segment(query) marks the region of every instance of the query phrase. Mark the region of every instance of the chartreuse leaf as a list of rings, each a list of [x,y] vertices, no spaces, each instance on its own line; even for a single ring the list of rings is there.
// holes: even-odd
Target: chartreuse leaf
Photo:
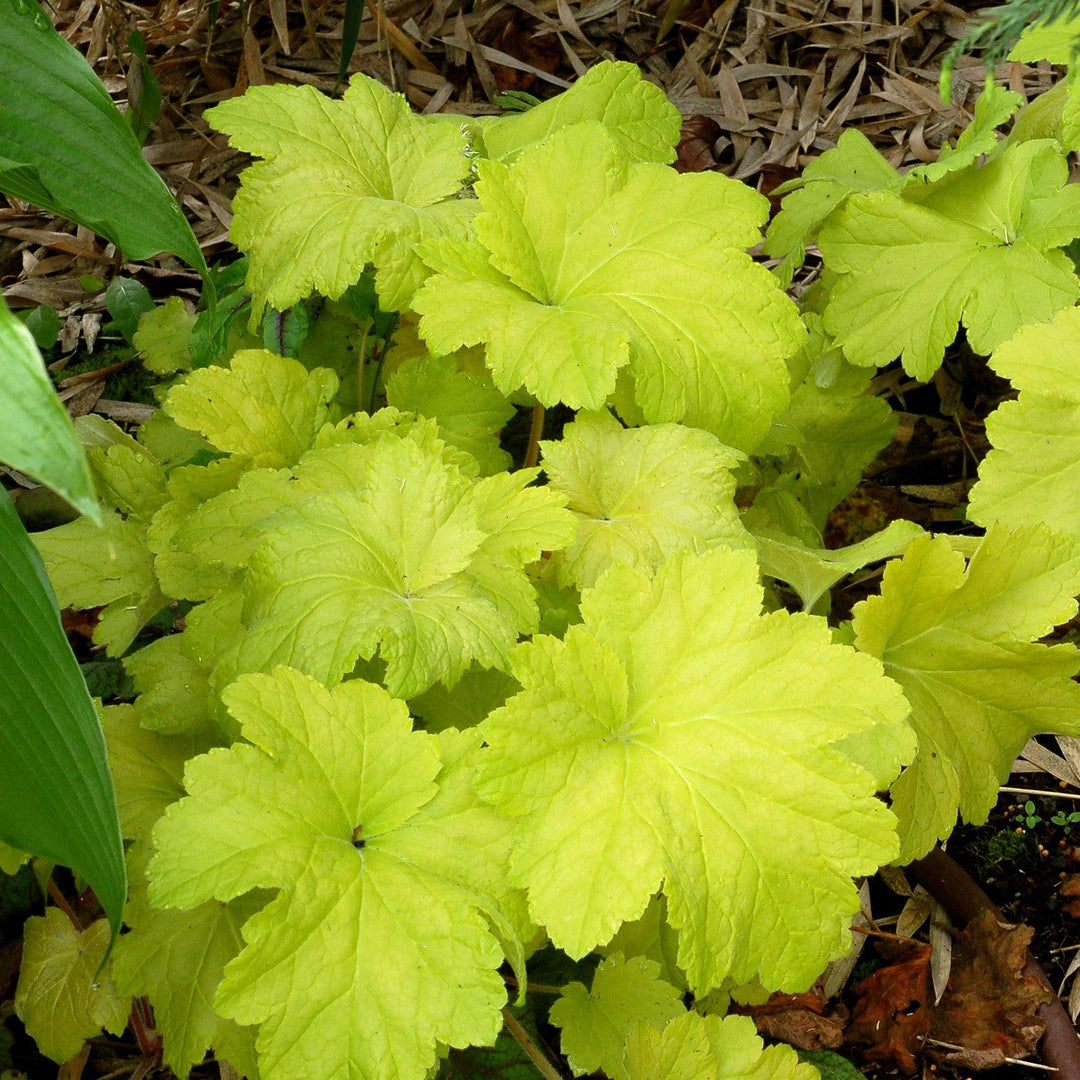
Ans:
[[[1068,169],[1064,158],[1053,142],[1037,141],[1014,144],[984,166],[951,172],[935,184],[909,187],[902,195],[886,191],[853,196],[823,227],[818,241],[828,268],[839,275],[824,313],[825,328],[837,338],[850,362],[864,366],[885,365],[899,355],[908,374],[929,380],[962,321],[973,350],[986,354],[1013,335],[1021,325],[1049,320],[1059,310],[1076,302],[1080,289],[1070,259],[1057,248],[1070,242],[1080,229],[1080,187],[1066,184]]]
[[[618,952],[627,957],[645,957],[655,962],[661,979],[676,986],[682,993],[686,988],[685,977],[677,965],[678,935],[666,919],[666,900],[661,896],[652,899],[641,917],[631,922],[624,923],[612,940],[597,950],[604,958]]]
[[[174,634],[159,639],[124,658],[124,667],[132,679],[138,695],[136,706],[140,723],[148,730],[171,734],[189,734],[206,727],[210,720],[207,699],[210,691],[207,668],[190,658],[183,650],[184,638],[182,634]]]
[[[524,386],[544,404],[599,409],[614,390],[621,368],[633,375],[637,402],[649,422],[680,421],[709,430],[731,446],[751,450],[787,402],[787,381],[782,358],[794,351],[803,335],[793,307],[771,276],[744,252],[758,240],[768,205],[754,191],[717,173],[679,174],[660,164],[628,164],[605,129],[594,123],[559,129],[546,142],[522,151],[511,165],[482,160],[476,187],[481,207],[473,240],[425,244],[421,254],[437,270],[414,299],[422,336],[436,354],[483,342],[496,385],[507,395]]]
[[[1052,22],[1037,21],[1026,28],[1009,54],[1010,61],[1033,62],[1045,59],[1054,64],[1069,64],[1075,59],[1076,40],[1080,37],[1080,13],[1075,13],[1071,16],[1060,17]]]
[[[1071,678],[1080,668],[1077,650],[1071,645],[1048,646],[1031,643],[1076,614],[1075,596],[1080,590],[1080,547],[1040,525],[1012,530],[996,525],[990,529],[967,566],[945,537],[915,539],[902,558],[887,565],[880,594],[856,606],[853,621],[857,647],[883,660],[887,674],[901,685],[912,707],[911,721],[920,741],[917,756],[892,787],[892,805],[899,819],[902,843],[900,863],[920,857],[953,828],[958,810],[966,822],[984,823],[1020,749],[1031,736],[1043,732],[1080,734],[1080,687]]]
[[[484,476],[505,470],[510,466],[510,455],[500,448],[498,434],[516,411],[506,398],[487,381],[459,369],[455,358],[449,357],[417,357],[406,360],[386,382],[387,403],[403,411],[412,412],[437,420],[440,433],[447,442],[464,450],[476,458]]]
[[[679,932],[679,960],[695,993],[758,974],[767,988],[804,989],[848,942],[847,920],[858,904],[851,877],[896,856],[893,817],[875,797],[876,779],[829,745],[873,726],[895,741],[907,707],[896,686],[849,648],[833,645],[824,621],[781,611],[762,617],[756,561],[750,552],[716,548],[700,556],[676,552],[654,577],[626,567],[612,568],[582,600],[583,625],[569,627],[563,641],[538,635],[515,651],[512,670],[524,689],[480,726],[489,747],[482,760],[478,790],[504,813],[520,818],[509,880],[529,889],[530,913],[574,959],[610,939],[622,922],[639,917],[660,885],[668,898],[669,921]],[[671,821],[694,822],[693,829],[672,829]]]
[[[955,147],[941,146],[938,161],[911,169],[905,176],[905,183],[936,180],[949,173],[973,164],[980,156],[994,152],[1000,143],[996,129],[1009,120],[1024,103],[1023,95],[1005,88],[988,79],[987,84],[977,100],[973,119],[958,138]]]
[[[3,799],[0,809],[0,834],[10,845],[71,867],[92,885],[116,933],[120,930],[126,882],[115,796],[108,772],[104,739],[84,681],[61,626],[60,615],[42,563],[29,540],[7,495],[0,497],[0,753]]]
[[[109,656],[122,656],[141,628],[168,603],[158,587],[154,571],[153,556],[147,545],[146,527],[134,519],[109,516],[101,528],[83,518],[33,536],[33,542],[48,569],[51,582],[61,606],[83,609],[105,605],[93,634],[94,643],[105,646]]]
[[[476,802],[462,806],[473,755],[452,754],[442,773],[438,739],[412,730],[407,709],[379,687],[357,679],[330,691],[295,670],[278,669],[273,676],[246,675],[226,691],[226,700],[248,741],[195,759],[186,768],[189,797],[169,809],[154,833],[158,851],[149,869],[151,902],[186,908],[212,898],[227,901],[254,888],[278,888],[280,895],[242,927],[246,947],[226,968],[214,1005],[220,1014],[243,1024],[262,1023],[257,1043],[261,1073],[269,1078],[306,1080],[314,1074],[350,1080],[376,1076],[420,1079],[434,1063],[436,1041],[458,1047],[495,1042],[507,993],[497,970],[503,955],[482,914],[484,883],[502,879],[507,845],[487,839],[503,827]],[[480,837],[479,845],[446,848],[446,830],[461,815],[460,829]],[[434,813],[441,785],[456,792],[448,813]],[[475,735],[456,736],[475,745]]]
[[[148,370],[159,375],[169,375],[179,370],[187,370],[191,367],[190,338],[197,317],[189,313],[178,296],[170,296],[163,305],[156,307],[142,316],[134,335],[133,343]]]
[[[1080,539],[1080,376],[1076,358],[1080,343],[1080,309],[1070,308],[1060,312],[1051,324],[1025,327],[992,354],[991,367],[1019,390],[1019,400],[1006,402],[987,418],[986,431],[993,448],[979,467],[979,479],[970,494],[969,517],[984,527],[994,522],[1022,525],[1051,522],[1056,530]]]
[[[315,291],[336,299],[358,280],[367,264],[374,263],[380,306],[387,311],[406,308],[426,273],[413,248],[419,241],[447,235],[463,236],[476,206],[471,200],[455,199],[470,168],[464,133],[456,126],[413,114],[405,98],[364,75],[354,76],[341,101],[332,100],[311,87],[261,86],[210,110],[206,116],[216,129],[227,133],[233,146],[265,160],[243,171],[230,238],[248,255],[253,318],[258,319],[267,304],[282,311]]]
[[[572,546],[551,555],[560,583],[590,588],[614,561],[653,571],[666,556],[679,549],[700,552],[721,543],[731,547],[751,545],[734,503],[735,481],[731,472],[741,457],[704,431],[670,423],[626,430],[606,410],[582,414],[564,428],[562,440],[542,443],[543,466],[552,487],[565,495],[577,522],[577,536]]]
[[[669,1021],[686,1012],[679,989],[659,977],[659,965],[643,957],[635,957],[625,960],[621,954],[614,954],[602,961],[594,974],[591,991],[578,981],[563,986],[561,998],[550,1009],[550,1022],[561,1029],[561,1048],[576,1076],[601,1070],[613,1080],[627,1080],[628,1075],[624,1062],[627,1038],[637,1024],[649,1024],[661,1031]]]
[[[252,554],[245,586],[245,616],[249,629],[226,660],[238,671],[265,670],[276,663],[289,663],[331,683],[343,678],[359,657],[370,659],[378,652],[387,665],[386,684],[396,696],[411,697],[440,680],[451,684],[472,664],[502,667],[519,634],[537,629],[536,596],[522,569],[542,552],[563,546],[571,540],[573,524],[560,495],[549,489],[521,488],[536,476],[533,470],[494,476],[474,484],[457,469],[411,440],[389,436],[371,447],[345,447],[359,463],[350,484],[316,494],[294,509],[286,508],[262,528],[263,537]]]
[[[838,549],[810,548],[795,537],[768,526],[757,528],[751,526],[751,532],[757,544],[763,573],[788,583],[802,599],[806,611],[812,610],[819,599],[839,581],[868,565],[900,554],[915,537],[922,536],[924,532],[920,525],[899,518],[893,521],[884,529],[860,542]]]
[[[576,123],[595,121],[603,125],[615,142],[620,156],[627,160],[668,164],[676,158],[675,148],[680,136],[682,116],[660,88],[642,78],[639,67],[633,63],[604,61],[591,68],[565,92],[527,111],[482,121],[483,147],[487,157],[507,161],[527,146],[543,141],[555,131]]]
[[[15,996],[15,1012],[42,1053],[58,1063],[66,1062],[78,1052],[87,1038],[100,1034],[102,1028],[116,1035],[122,1034],[127,1024],[130,998],[118,993],[110,975],[98,972],[110,942],[111,932],[107,919],[99,919],[81,932],[57,907],[46,908],[44,917],[32,917],[26,920],[19,981]]]
[[[0,114],[5,118],[0,131],[0,190],[83,224],[118,246],[127,260],[140,261],[164,251],[175,253],[206,277],[207,268],[198,243],[173,195],[144,158],[137,138],[84,58],[52,28],[50,17],[33,0],[0,6]]]
[[[97,522],[101,517],[88,468],[67,412],[57,396],[39,352],[29,331],[10,311],[0,298],[0,403],[0,412],[6,420],[0,429],[0,461],[28,473],[54,489],[77,509]]]
[[[818,1080],[818,1072],[811,1065],[800,1063],[793,1048],[782,1044],[765,1048],[751,1018],[740,1016],[715,1017],[689,1012],[670,1021],[662,1032],[649,1025],[641,1025],[631,1035],[627,1043],[625,1076],[631,1080],[744,1080]]]
[[[822,327],[820,316],[805,311],[802,317],[810,333],[804,346],[789,362],[791,377],[791,399],[787,411],[779,417],[757,454],[779,457],[783,488],[797,495],[819,532],[824,526],[829,512],[859,483],[864,469],[891,440],[897,424],[896,415],[886,402],[867,392],[874,372],[850,365]]]
[[[275,467],[294,463],[313,443],[316,434],[328,417],[328,405],[337,392],[338,381],[334,373],[322,367],[309,371],[298,362],[263,350],[244,350],[234,355],[229,368],[211,367],[196,370],[168,393],[163,409],[180,424],[205,436],[218,449],[251,457],[253,465]]]
[[[835,147],[824,152],[805,167],[800,177],[777,188],[775,193],[784,195],[782,208],[770,223],[763,246],[764,254],[782,259],[774,271],[785,286],[789,284],[795,271],[804,264],[806,244],[813,242],[822,224],[852,193],[896,189],[901,185],[901,175],[859,130],[849,129],[842,133]]]

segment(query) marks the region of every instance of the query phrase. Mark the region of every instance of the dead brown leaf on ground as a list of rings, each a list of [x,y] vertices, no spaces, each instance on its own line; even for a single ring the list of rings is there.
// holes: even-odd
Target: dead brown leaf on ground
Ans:
[[[835,1050],[842,1046],[844,1039],[844,1027],[848,1017],[846,1008],[842,1004],[826,999],[819,983],[809,991],[801,994],[773,994],[764,1004],[753,1006],[733,1006],[731,1011],[751,1016],[760,1034],[807,1051]]]

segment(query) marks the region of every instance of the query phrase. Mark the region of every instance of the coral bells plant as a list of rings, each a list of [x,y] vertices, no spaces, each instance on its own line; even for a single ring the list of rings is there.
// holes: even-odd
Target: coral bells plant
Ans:
[[[134,700],[102,708],[129,862],[126,928],[101,973],[106,933],[72,935],[62,918],[31,919],[16,1006],[43,1051],[62,1061],[90,1035],[122,1027],[132,996],[151,1005],[166,1064],[181,1078],[208,1053],[262,1080],[408,1080],[469,1074],[470,1054],[514,1054],[513,1033],[554,1077],[535,1037],[540,981],[570,1069],[620,1079],[815,1076],[788,1046],[765,1048],[749,1018],[728,1012],[732,998],[805,990],[849,947],[859,878],[923,857],[962,820],[984,821],[1018,751],[1037,732],[1080,734],[1077,649],[1040,640],[1075,615],[1080,576],[1077,512],[1080,284],[1066,248],[1080,233],[1080,187],[1067,183],[1068,124],[997,133],[1019,107],[1019,95],[988,85],[971,126],[937,163],[899,174],[854,130],[792,182],[771,225],[767,199],[725,175],[673,171],[680,114],[631,64],[601,63],[560,96],[520,114],[478,119],[412,114],[404,98],[359,75],[339,101],[305,87],[258,86],[208,112],[209,122],[257,160],[242,176],[232,233],[245,262],[219,272],[221,299],[195,317],[174,300],[144,316],[135,344],[162,381],[161,409],[132,436],[98,417],[80,422],[107,523],[79,519],[35,537],[63,605],[100,608],[94,640],[131,674]],[[899,358],[909,375],[928,381],[959,329],[1021,393],[990,418],[991,450],[971,494],[967,532],[938,536],[900,519],[847,548],[825,548],[824,521],[894,434],[894,413],[867,389],[877,369]],[[831,619],[830,589],[882,561],[881,585],[844,620]],[[810,244],[821,250],[825,271],[797,302],[785,291]]]

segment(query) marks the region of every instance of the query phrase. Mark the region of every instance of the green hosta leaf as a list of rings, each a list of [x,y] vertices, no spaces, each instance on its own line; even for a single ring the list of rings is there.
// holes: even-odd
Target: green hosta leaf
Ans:
[[[782,259],[775,271],[785,286],[789,284],[795,271],[804,263],[806,245],[813,241],[825,220],[842,205],[849,195],[859,192],[898,189],[901,184],[901,175],[860,131],[851,128],[842,133],[835,148],[825,151],[806,166],[800,177],[777,189],[776,193],[784,195],[781,211],[770,222],[763,248],[764,254]]]
[[[44,561],[61,606],[83,609],[105,605],[93,634],[95,643],[105,646],[109,656],[120,656],[126,651],[139,631],[166,603],[154,574],[153,558],[146,541],[146,529],[134,520],[110,516],[101,528],[83,518],[33,536],[33,541]]]
[[[1010,531],[997,525],[989,531],[967,566],[945,537],[914,539],[903,558],[887,566],[880,594],[855,607],[854,624],[857,647],[883,660],[887,674],[902,686],[912,708],[911,722],[919,737],[918,755],[892,788],[893,807],[899,818],[902,838],[901,863],[923,855],[953,828],[958,808],[966,822],[984,823],[1019,751],[1030,736],[1043,732],[1080,734],[1080,687],[1071,678],[1080,668],[1077,650],[1071,645],[1044,646],[1030,643],[1076,614],[1075,594],[1080,590],[1080,548],[1040,525]]]
[[[328,406],[338,390],[337,376],[327,369],[306,370],[299,362],[262,350],[244,350],[233,356],[230,368],[211,367],[194,371],[181,383],[170,390],[163,409],[179,423],[204,435],[218,450],[251,456],[254,464],[273,467],[294,463],[313,443],[316,434],[328,417]]]
[[[5,419],[0,435],[0,461],[30,474],[51,487],[83,513],[99,522],[101,514],[94,493],[89,471],[67,412],[57,396],[30,332],[9,310],[0,297],[0,412]]]
[[[637,918],[662,883],[671,923],[680,933],[679,960],[695,992],[759,974],[766,987],[809,987],[829,958],[848,947],[847,920],[858,904],[851,877],[896,856],[892,817],[875,797],[875,779],[829,745],[873,726],[894,740],[907,708],[897,688],[850,649],[833,645],[824,621],[783,612],[760,616],[761,593],[753,554],[716,548],[700,557],[678,552],[661,567],[654,580],[631,568],[613,568],[582,598],[583,625],[569,628],[563,641],[537,636],[516,651],[512,670],[524,689],[481,725],[486,743],[479,790],[505,813],[520,817],[510,880],[528,888],[531,915],[575,959],[610,939],[623,921]]]
[[[373,684],[353,680],[330,691],[296,671],[281,668],[272,676],[245,676],[225,693],[248,742],[192,760],[185,775],[190,796],[170,809],[155,831],[158,852],[150,868],[152,902],[187,908],[211,898],[227,901],[253,888],[279,888],[281,894],[242,928],[246,947],[228,966],[216,997],[216,1011],[243,1024],[262,1023],[257,1045],[263,1076],[307,1080],[314,1073],[351,1080],[377,1076],[421,1079],[436,1060],[435,1041],[454,1046],[495,1042],[506,992],[497,970],[503,956],[482,915],[484,884],[501,879],[506,851],[505,828],[465,795],[472,756],[459,754],[462,742],[475,747],[476,736],[458,735],[441,774],[437,738],[412,731],[407,709]],[[450,848],[445,840],[456,828],[479,842]]]
[[[936,162],[913,168],[905,176],[905,183],[917,181],[932,182],[949,173],[973,164],[983,155],[993,153],[1000,143],[996,129],[1008,121],[1024,103],[1024,96],[989,81],[977,100],[973,119],[960,135],[954,148],[943,146]]]
[[[643,79],[636,63],[604,61],[591,68],[565,92],[527,111],[483,121],[481,131],[487,157],[507,161],[529,145],[543,141],[555,131],[573,124],[590,121],[599,122],[613,139],[622,159],[667,164],[674,160],[683,117],[660,88]]]
[[[422,335],[436,354],[483,342],[497,387],[509,395],[523,385],[544,404],[599,409],[615,389],[619,370],[625,367],[634,378],[636,399],[649,422],[679,421],[708,429],[728,444],[750,450],[787,402],[783,358],[796,349],[802,332],[793,307],[770,276],[741,250],[756,243],[767,208],[762,198],[745,186],[714,173],[680,175],[657,164],[627,164],[606,132],[597,124],[579,124],[556,132],[547,142],[522,152],[510,166],[492,160],[478,164],[480,212],[474,240],[425,245],[423,255],[437,270],[414,299]]]
[[[104,1029],[118,1036],[126,1028],[130,999],[119,994],[108,974],[96,975],[108,948],[111,934],[107,919],[98,920],[80,932],[57,907],[46,908],[44,917],[31,917],[26,921],[24,945],[18,986],[15,997],[15,1011],[42,1053],[58,1063],[66,1062],[79,1051],[87,1038],[98,1035]]]
[[[565,426],[562,441],[542,443],[544,469],[553,488],[565,494],[578,525],[575,543],[552,556],[559,582],[590,588],[615,561],[653,571],[665,557],[678,550],[702,551],[721,543],[731,547],[750,545],[734,503],[735,482],[731,472],[741,458],[707,432],[669,423],[625,430],[607,411],[579,414],[575,422]]]
[[[1064,158],[1051,142],[1028,142],[1012,146],[985,166],[951,173],[936,184],[906,189],[904,197],[888,191],[850,197],[842,211],[825,224],[818,242],[829,268],[839,274],[824,314],[825,328],[837,338],[849,360],[862,366],[883,365],[900,356],[909,375],[929,380],[962,321],[973,350],[987,354],[1024,324],[1049,320],[1059,309],[1072,305],[1080,294],[1080,287],[1068,256],[1054,249],[1069,242],[1080,229],[1080,186],[1064,186],[1068,171]]]
[[[410,439],[388,437],[371,448],[351,447],[361,464],[356,481],[340,490],[325,490],[293,510],[280,511],[252,556],[245,591],[248,632],[232,654],[237,670],[267,670],[275,663],[290,663],[325,681],[337,682],[361,656],[368,660],[378,651],[387,664],[386,684],[397,696],[412,697],[440,680],[452,684],[474,661],[485,667],[502,666],[518,635],[537,629],[536,597],[522,569],[542,551],[564,546],[572,537],[572,523],[556,491],[523,487],[536,475],[533,470],[494,476],[476,484]]]
[[[662,1032],[651,1026],[641,1025],[628,1039],[626,1055],[626,1075],[629,1080],[750,1080],[818,1080],[818,1073],[812,1066],[800,1063],[791,1046],[779,1045],[764,1048],[751,1018],[739,1016],[715,1017],[689,1012],[669,1022]]]
[[[0,754],[3,800],[0,806],[0,833],[10,844],[71,867],[94,888],[117,934],[120,929],[126,884],[115,796],[109,777],[104,741],[91,699],[61,625],[60,614],[41,563],[8,497],[0,494]]]
[[[166,250],[179,256],[205,276],[208,272],[199,245],[174,197],[143,156],[138,140],[85,59],[52,28],[51,21],[33,0],[0,6],[0,114],[5,118],[0,133],[0,189],[83,224],[118,246],[127,260],[140,261]]]
[[[627,1080],[628,1074],[624,1062],[627,1038],[637,1024],[648,1024],[661,1031],[670,1020],[686,1013],[679,989],[659,977],[659,965],[640,956],[626,960],[618,953],[602,961],[594,975],[591,991],[578,981],[563,987],[561,998],[550,1009],[550,1022],[561,1029],[561,1048],[576,1076],[601,1070],[613,1080]]]
[[[788,583],[803,601],[804,610],[810,611],[821,597],[838,582],[869,564],[900,554],[915,537],[924,535],[923,529],[915,523],[904,520],[894,520],[886,528],[861,542],[838,549],[809,548],[796,538],[770,527],[750,528],[758,546],[763,573]]]
[[[226,964],[239,953],[243,945],[240,928],[265,902],[265,895],[256,891],[226,904],[208,902],[190,911],[156,911],[140,900],[128,905],[125,918],[132,929],[120,939],[112,962],[116,984],[125,993],[147,996],[154,1011],[155,1026],[164,1040],[163,1062],[183,1080],[187,1078],[192,1066],[201,1063],[212,1043],[216,1048],[221,1037],[233,1024],[214,1013],[213,1001]]]
[[[447,235],[463,236],[476,206],[471,200],[455,199],[470,168],[463,131],[453,125],[414,115],[404,98],[364,75],[355,75],[341,101],[332,100],[311,87],[265,86],[252,88],[242,97],[222,103],[206,115],[214,127],[229,134],[232,146],[265,159],[244,171],[233,208],[235,214],[230,237],[249,257],[247,285],[253,294],[253,317],[258,318],[267,304],[283,311],[314,291],[335,299],[358,280],[366,265],[374,263],[380,304],[385,311],[406,308],[426,273],[414,250],[419,241]]]
[[[516,411],[505,396],[487,382],[459,369],[454,357],[418,357],[406,360],[388,380],[386,390],[388,403],[401,410],[414,412],[437,421],[440,433],[448,443],[468,452],[479,462],[482,474],[488,475],[507,469],[510,464],[510,455],[500,448],[498,434]]]
[[[970,493],[969,518],[985,527],[993,522],[1021,525],[1051,522],[1056,530],[1080,538],[1080,374],[1076,359],[1080,345],[1080,308],[1063,310],[1051,324],[1023,327],[1012,340],[997,349],[990,360],[992,368],[1019,389],[1019,400],[1003,403],[986,421],[987,434],[993,448],[979,467],[979,480]]]
[[[166,302],[143,315],[134,334],[133,343],[147,369],[159,375],[168,375],[180,370],[188,370],[191,365],[190,342],[192,330],[196,321],[196,315],[189,314],[180,297],[172,296]]]

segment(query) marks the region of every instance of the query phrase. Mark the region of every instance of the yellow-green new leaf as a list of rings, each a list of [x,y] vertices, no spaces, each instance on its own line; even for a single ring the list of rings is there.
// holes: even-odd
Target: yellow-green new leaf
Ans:
[[[996,521],[1011,525],[1051,523],[1054,529],[1080,540],[1080,367],[1080,309],[1070,308],[1060,313],[1051,324],[1025,327],[992,355],[990,366],[1020,391],[1018,400],[1006,402],[987,418],[986,431],[993,448],[979,467],[979,479],[970,494],[969,517],[984,527]]]
[[[256,887],[279,888],[278,897],[243,926],[244,950],[226,967],[215,1009],[242,1024],[262,1024],[257,1043],[264,1080],[309,1080],[314,1075],[342,1080],[421,1080],[436,1061],[436,1045],[493,1044],[498,1033],[507,992],[498,971],[503,954],[481,911],[495,906],[485,897],[486,886],[505,879],[506,827],[477,820],[484,807],[463,797],[474,766],[470,755],[451,752],[443,763],[436,737],[413,731],[407,708],[378,686],[355,679],[330,691],[295,670],[279,669],[272,675],[244,676],[224,696],[248,741],[192,760],[185,778],[190,795],[169,810],[154,832],[158,851],[150,867],[150,902],[188,908],[213,898],[226,902]],[[482,836],[478,846],[446,843],[453,833]],[[441,788],[451,796],[436,814]]]
[[[665,557],[678,550],[703,551],[722,543],[730,547],[751,545],[734,503],[735,482],[732,472],[742,457],[704,431],[670,423],[626,430],[606,411],[579,414],[576,420],[564,428],[562,440],[542,443],[543,465],[553,489],[565,494],[578,526],[574,544],[551,555],[560,583],[590,588],[615,561],[653,571]]]
[[[659,964],[642,956],[625,960],[621,954],[614,954],[601,962],[594,975],[590,991],[578,981],[562,987],[562,995],[550,1008],[550,1022],[561,1029],[561,1048],[576,1076],[601,1071],[612,1080],[629,1080],[625,1062],[627,1038],[638,1024],[648,1024],[661,1031],[669,1021],[685,1013],[681,991],[659,977]]]
[[[481,161],[477,189],[481,207],[474,239],[425,245],[421,252],[436,271],[414,299],[422,336],[436,354],[483,342],[496,385],[507,395],[524,386],[544,404],[599,409],[614,391],[622,368],[633,377],[635,399],[649,422],[679,421],[706,429],[738,449],[751,450],[787,403],[787,374],[782,360],[797,348],[803,332],[794,307],[769,274],[744,251],[758,242],[768,205],[744,185],[714,173],[680,175],[659,164],[627,164],[602,126],[591,122],[558,130],[545,142],[522,152],[511,164]]]
[[[563,640],[538,636],[515,652],[512,672],[524,688],[481,727],[487,745],[478,790],[503,812],[520,818],[510,880],[529,889],[530,912],[558,946],[577,958],[610,939],[623,922],[637,918],[660,886],[668,898],[669,921],[679,932],[679,962],[695,992],[759,975],[767,987],[803,990],[849,942],[848,918],[858,905],[852,877],[896,856],[893,817],[875,797],[876,778],[830,745],[869,728],[903,744],[902,759],[914,749],[903,723],[907,707],[897,687],[850,648],[833,645],[825,621],[781,611],[763,617],[756,563],[752,553],[718,547],[700,556],[677,552],[651,580],[644,572],[614,567],[582,598],[583,625],[569,627]]]
[[[986,355],[1026,324],[1047,321],[1080,298],[1080,287],[1070,259],[1059,248],[1080,232],[1080,187],[1066,184],[1069,169],[1055,143],[1035,141],[1016,144],[983,166],[950,173],[933,185],[907,187],[902,195],[890,192],[855,195],[824,226],[818,241],[828,268],[840,276],[831,290],[824,314],[825,328],[836,337],[851,363],[880,367],[900,357],[908,374],[928,381],[963,322],[971,348]]]
[[[66,1062],[78,1052],[87,1038],[98,1035],[104,1029],[116,1035],[122,1034],[127,1024],[130,998],[117,992],[110,973],[97,973],[112,937],[107,919],[99,919],[80,932],[57,907],[49,907],[43,917],[32,917],[27,920],[18,987],[15,996],[15,1011],[42,1053],[58,1063]]]
[[[901,686],[912,707],[911,722],[919,739],[918,755],[891,788],[893,808],[899,819],[902,843],[900,863],[919,858],[954,828],[958,809],[965,822],[984,823],[1017,755],[1030,737],[1041,732],[1080,734],[1080,686],[1071,680],[1080,668],[1080,654],[1071,644],[1048,646],[1032,643],[1076,614],[1075,596],[1080,590],[1080,547],[1040,525],[1011,530],[997,525],[989,531],[967,566],[945,537],[912,540],[903,558],[887,565],[880,594],[856,606],[853,623],[857,647],[884,661],[886,673]]]
[[[250,457],[254,465],[272,467],[294,464],[313,444],[317,433],[328,418],[329,406],[337,391],[339,381],[332,371],[320,367],[310,371],[294,360],[281,357],[265,350],[243,350],[234,355],[229,369],[212,367],[196,370],[170,391],[163,409],[180,424],[203,435],[218,449]]]
[[[628,1039],[626,1055],[626,1075],[629,1080],[819,1080],[819,1073],[812,1065],[800,1063],[791,1046],[778,1045],[765,1048],[751,1018],[739,1016],[715,1017],[689,1012],[669,1022],[662,1032],[649,1025],[641,1025]]]
[[[419,242],[437,237],[464,235],[476,207],[472,200],[455,198],[470,168],[465,135],[458,126],[413,114],[404,96],[363,75],[355,75],[341,101],[333,100],[310,86],[260,86],[207,112],[208,121],[229,135],[232,146],[264,159],[241,174],[241,188],[233,202],[234,218],[230,237],[250,258],[247,283],[253,294],[253,317],[257,318],[267,304],[282,311],[315,291],[335,299],[359,279],[366,265],[374,263],[380,304],[386,310],[403,310],[422,281],[426,270],[414,250]]]

